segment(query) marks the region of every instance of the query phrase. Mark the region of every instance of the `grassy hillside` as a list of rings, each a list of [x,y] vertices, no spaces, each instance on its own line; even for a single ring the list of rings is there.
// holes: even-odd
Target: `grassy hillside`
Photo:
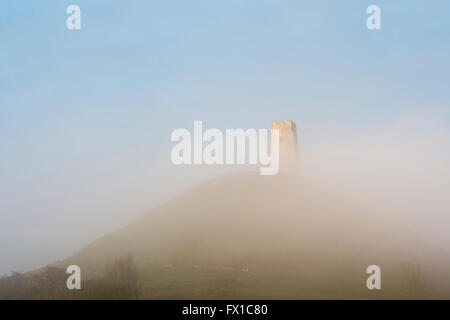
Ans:
[[[51,288],[52,297],[75,298],[211,299],[316,299],[417,298],[450,298],[449,256],[447,252],[440,252],[428,247],[424,241],[415,237],[404,225],[388,212],[379,213],[380,208],[365,207],[355,199],[346,199],[328,190],[327,186],[310,181],[304,177],[283,174],[269,177],[250,172],[230,175],[207,182],[180,195],[165,205],[155,209],[124,228],[99,239],[70,258],[56,263],[31,282],[31,286],[55,278],[54,274],[72,264],[81,266],[84,288],[79,292]],[[368,290],[366,286],[366,267],[374,263],[382,268],[382,290]]]
[[[101,276],[107,264],[128,253],[133,256],[140,271],[142,298],[372,298],[406,297],[414,293],[407,293],[411,269],[418,269],[420,274],[415,280],[422,288],[415,295],[429,296],[447,294],[435,289],[435,283],[443,285],[442,280],[449,281],[449,276],[431,268],[430,257],[448,262],[448,256],[439,256],[427,249],[426,244],[417,239],[398,222],[387,217],[375,219],[371,208],[364,208],[353,201],[346,201],[328,191],[326,187],[291,175],[265,177],[252,173],[242,173],[216,179],[190,190],[164,206],[155,209],[125,228],[101,238],[69,259],[54,265],[62,267],[75,263],[82,268],[84,277],[93,278]],[[374,263],[383,267],[383,292],[373,292],[366,289],[366,267]],[[433,283],[431,275],[437,278]]]

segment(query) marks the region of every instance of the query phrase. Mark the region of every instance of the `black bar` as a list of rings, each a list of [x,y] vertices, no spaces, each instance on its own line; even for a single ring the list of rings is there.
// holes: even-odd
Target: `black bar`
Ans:
[[[444,315],[448,314],[450,301],[411,301],[363,300],[359,301],[347,300],[342,301],[328,300],[319,301],[313,300],[302,301],[292,300],[209,300],[201,301],[179,300],[145,301],[129,301],[119,300],[97,301],[31,301],[0,301],[0,307],[2,315],[7,310],[15,316],[30,312],[34,315],[45,315],[52,314],[63,320],[66,316],[84,318],[111,316],[132,319],[139,317],[139,319],[256,319],[309,319],[327,317],[354,317],[359,319],[374,318],[382,319],[397,316],[402,318],[423,316],[429,319],[433,313]],[[211,308],[215,308],[213,316]]]

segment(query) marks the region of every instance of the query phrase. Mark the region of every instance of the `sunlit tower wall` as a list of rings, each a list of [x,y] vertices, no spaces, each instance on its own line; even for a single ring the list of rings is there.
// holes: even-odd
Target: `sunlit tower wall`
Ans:
[[[286,121],[283,120],[279,121],[272,121],[272,129],[279,129],[280,145],[280,170],[291,169],[298,164],[298,145],[297,130],[295,122],[291,120]]]

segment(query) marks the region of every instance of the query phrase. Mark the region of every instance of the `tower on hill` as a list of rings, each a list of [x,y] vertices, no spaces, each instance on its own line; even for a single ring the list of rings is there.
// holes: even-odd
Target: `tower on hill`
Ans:
[[[297,162],[298,150],[297,131],[295,122],[291,120],[286,121],[282,120],[280,121],[272,121],[272,129],[279,129],[280,145],[280,159],[281,169],[286,166],[290,167]]]

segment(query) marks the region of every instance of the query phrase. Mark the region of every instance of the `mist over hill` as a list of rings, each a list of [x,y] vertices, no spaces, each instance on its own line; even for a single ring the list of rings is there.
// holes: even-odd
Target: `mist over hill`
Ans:
[[[131,177],[140,183],[133,188],[117,187],[111,206],[120,199],[132,205],[120,207],[124,227],[114,232],[96,232],[100,237],[73,255],[51,264],[44,268],[6,279],[4,288],[26,288],[13,296],[28,298],[91,298],[194,299],[261,298],[286,299],[409,298],[449,298],[450,262],[448,235],[448,196],[449,178],[447,145],[450,140],[447,131],[436,130],[433,126],[425,126],[422,117],[419,122],[403,123],[361,132],[332,130],[316,132],[316,137],[303,138],[298,169],[287,171],[283,169],[276,176],[260,176],[257,170],[244,169],[218,176],[212,167],[170,167],[170,177],[162,177],[151,180],[138,169]],[[76,292],[67,290],[65,268],[73,263],[82,269],[82,290]],[[160,198],[158,206],[142,206],[151,209],[138,219],[130,218],[137,208],[130,199],[138,191],[141,198]],[[377,264],[381,269],[381,290],[368,290],[366,267]],[[172,196],[163,198],[155,195],[157,189],[172,189]],[[84,239],[86,232],[78,225],[70,232]],[[123,289],[122,282],[139,285],[139,290]],[[76,205],[72,210],[85,216],[91,213]],[[93,185],[85,193],[100,189],[101,185]],[[195,175],[198,182],[189,184],[189,176]],[[89,219],[82,218],[83,225],[89,229]],[[68,226],[57,230],[64,233]],[[5,297],[12,297],[7,289]]]
[[[90,278],[100,277],[108,264],[121,256],[132,255],[145,280],[143,297],[152,298],[366,298],[409,298],[412,274],[420,274],[415,285],[421,287],[414,294],[418,297],[448,297],[450,260],[447,252],[442,252],[430,246],[393,216],[386,212],[381,216],[375,211],[381,208],[362,207],[358,202],[339,197],[319,183],[297,173],[284,173],[271,177],[262,177],[253,171],[217,178],[193,188],[118,231],[104,236],[68,259],[53,265],[63,268],[71,264],[79,265],[83,271],[83,277]],[[378,293],[366,289],[366,268],[371,264],[380,265],[383,276],[383,291]],[[218,281],[218,289],[211,281]]]

